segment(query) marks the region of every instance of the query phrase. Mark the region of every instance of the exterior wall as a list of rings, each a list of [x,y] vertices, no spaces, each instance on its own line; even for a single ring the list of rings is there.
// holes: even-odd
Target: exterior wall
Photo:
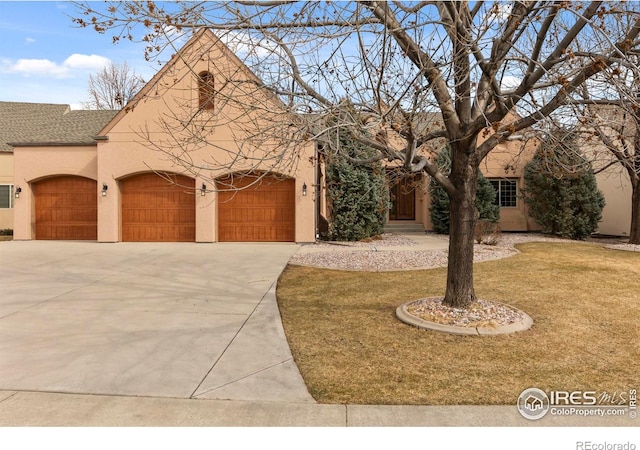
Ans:
[[[13,167],[13,161],[14,155],[10,152],[0,152],[0,184],[14,184]],[[13,224],[14,218],[14,209],[10,208],[0,208],[0,229],[11,229],[15,226]],[[20,200],[14,198],[13,201]]]
[[[431,199],[428,191],[429,179],[423,175],[420,185],[416,187],[416,203],[415,207],[416,215],[416,222],[421,223],[424,225],[425,230],[432,230],[433,228],[430,217],[429,208],[431,204]]]
[[[507,179],[517,181],[517,202],[515,207],[501,207],[499,225],[502,231],[537,231],[541,229],[528,214],[528,209],[521,195],[521,191],[524,186],[524,166],[532,159],[537,147],[537,141],[531,140],[524,145],[518,141],[500,144],[490,152],[481,165],[481,171],[487,179]]]
[[[14,208],[14,240],[28,240],[33,239],[35,233],[34,202],[34,197],[32,189],[32,183],[46,177],[61,175],[77,175],[96,180],[97,170],[97,158],[95,146],[63,146],[59,147],[14,147],[15,169],[14,177],[17,186],[21,187],[22,191],[19,199],[15,199]]]
[[[587,133],[581,143],[581,149],[587,158],[591,160],[595,172],[598,188],[603,193],[606,203],[602,213],[602,219],[598,225],[597,233],[605,235],[618,236],[628,236],[631,228],[632,202],[632,188],[628,173],[619,163],[607,167],[611,163],[615,161],[615,157],[597,138],[593,138]],[[633,145],[635,125],[629,117],[625,117],[624,111],[616,107],[599,105],[593,113],[594,117],[598,118],[600,127],[622,149],[622,145],[617,136],[619,131],[623,131],[627,142]]]
[[[604,235],[621,236],[629,236],[631,224],[632,187],[627,174],[618,166],[614,166],[596,175],[598,187],[602,192],[605,197],[606,203],[602,213],[602,219],[598,226],[597,232]]]

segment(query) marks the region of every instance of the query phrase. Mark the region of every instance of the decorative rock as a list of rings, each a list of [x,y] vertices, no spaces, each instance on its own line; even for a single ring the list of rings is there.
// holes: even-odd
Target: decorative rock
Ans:
[[[399,306],[396,310],[396,316],[403,322],[419,328],[462,335],[490,335],[509,334],[527,330],[533,325],[533,321],[529,315],[511,306],[500,303],[483,300],[477,300],[475,308],[467,309],[452,308],[442,304],[442,297],[410,301]],[[432,317],[440,322],[427,320],[423,317]]]

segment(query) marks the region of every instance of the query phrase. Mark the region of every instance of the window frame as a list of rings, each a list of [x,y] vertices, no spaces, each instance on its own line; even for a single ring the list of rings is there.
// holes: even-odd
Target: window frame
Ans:
[[[9,198],[8,203],[9,207],[0,206],[0,210],[11,209],[15,208],[14,207],[14,194],[15,190],[14,184],[8,183],[0,183],[0,186],[9,186],[8,193]]]
[[[212,73],[208,71],[203,71],[198,73],[197,79],[198,91],[198,108],[201,110],[212,110],[215,106],[215,79]]]
[[[518,208],[518,179],[510,178],[489,178],[489,180],[496,193],[496,197],[495,204],[502,208]],[[507,205],[503,205],[503,195],[509,195],[509,200],[513,200],[512,204]],[[506,186],[506,183],[513,187],[513,193],[509,192],[505,192],[506,190],[503,185],[504,183]],[[499,189],[496,189],[496,185],[493,183],[497,183]]]

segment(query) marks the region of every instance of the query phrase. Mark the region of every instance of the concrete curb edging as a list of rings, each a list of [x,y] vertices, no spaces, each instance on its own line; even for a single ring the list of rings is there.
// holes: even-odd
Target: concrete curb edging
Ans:
[[[533,324],[533,320],[529,315],[518,309],[508,305],[511,308],[523,314],[523,319],[512,324],[499,326],[491,329],[479,327],[465,327],[441,324],[424,320],[413,315],[408,312],[407,306],[416,300],[412,300],[401,305],[396,310],[396,315],[398,319],[407,324],[423,329],[442,332],[459,335],[491,336],[493,335],[510,334],[528,330]]]

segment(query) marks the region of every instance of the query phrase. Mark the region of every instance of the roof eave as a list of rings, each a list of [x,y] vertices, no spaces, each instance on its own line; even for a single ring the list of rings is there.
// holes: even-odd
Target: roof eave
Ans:
[[[96,146],[97,142],[95,140],[90,142],[71,142],[67,143],[61,142],[30,142],[10,143],[6,143],[13,147],[69,147],[92,146]]]

